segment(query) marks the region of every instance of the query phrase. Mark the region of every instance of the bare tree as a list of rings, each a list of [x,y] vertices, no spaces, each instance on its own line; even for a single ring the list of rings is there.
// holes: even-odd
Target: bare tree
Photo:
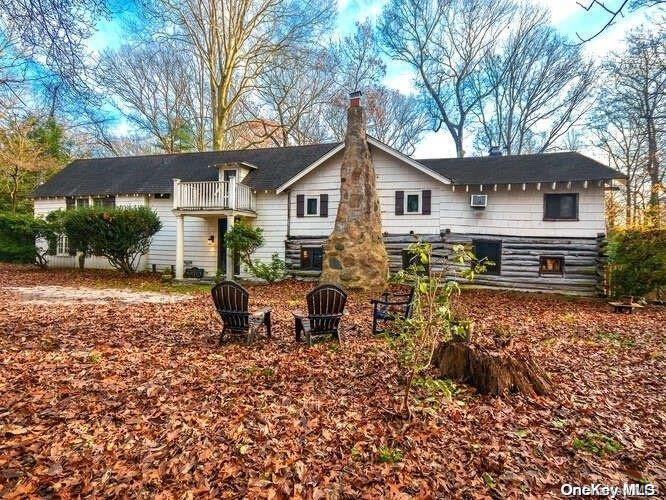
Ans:
[[[163,35],[180,39],[191,47],[191,52],[199,58],[206,72],[210,96],[210,110],[212,126],[212,145],[214,149],[223,149],[233,146],[230,142],[230,131],[235,125],[231,119],[240,102],[255,86],[259,77],[282,50],[306,42],[314,37],[327,25],[333,10],[330,1],[319,2],[315,4],[288,0],[160,0],[153,5],[150,1],[145,6],[155,18],[161,19],[164,24]]]
[[[338,139],[343,138],[346,128],[346,109],[348,105],[348,93],[360,89],[364,94],[368,133],[383,142],[408,154],[412,153],[416,144],[431,124],[423,106],[413,97],[388,88],[381,83],[386,74],[386,69],[378,42],[370,24],[366,23],[358,23],[354,32],[331,46],[329,60],[329,72],[334,75],[335,83],[329,94],[323,115],[332,137]]]
[[[650,180],[650,205],[655,215],[659,212],[660,195],[663,189],[664,175],[661,165],[663,153],[659,148],[663,141],[666,124],[666,32],[652,32],[641,29],[632,33],[627,37],[628,47],[624,53],[615,55],[606,68],[613,78],[613,105],[617,111],[625,116],[627,121],[637,126],[645,137],[646,157],[645,168]]]
[[[265,128],[265,138],[277,146],[300,145],[326,140],[326,131],[321,125],[321,108],[330,104],[331,90],[334,85],[333,75],[327,63],[327,55],[320,50],[305,49],[283,52],[265,72],[257,78],[257,96],[261,104],[257,106],[250,103],[244,108],[256,119],[263,118],[275,126]]]
[[[149,43],[142,46],[124,45],[120,49],[103,52],[97,71],[99,82],[104,90],[112,99],[117,109],[144,134],[150,134],[157,142],[162,150],[169,153],[195,149],[202,150],[206,148],[205,111],[206,92],[200,86],[201,72],[194,58],[182,47],[167,43]]]
[[[81,76],[87,67],[84,42],[94,31],[96,22],[109,13],[106,0],[3,0],[0,4],[0,31],[15,33],[15,47],[27,57],[47,67],[62,79],[75,86],[81,84]]]
[[[501,33],[507,26],[514,8],[512,3],[487,0],[393,0],[383,12],[379,28],[383,44],[389,55],[411,66],[418,74],[418,84],[424,94],[428,109],[436,123],[435,130],[444,125],[453,139],[458,157],[464,156],[464,135],[470,114],[493,89],[489,81],[483,78],[483,64],[495,50]]]
[[[585,43],[595,38],[603,33],[608,28],[615,23],[616,18],[624,16],[623,11],[627,9],[634,11],[644,8],[666,4],[666,0],[623,0],[617,5],[610,7],[600,0],[584,0],[576,2],[584,10],[589,11],[595,8],[604,12],[607,16],[607,22],[596,32],[590,36],[584,37],[577,33],[577,36],[581,43]]]
[[[579,46],[567,45],[566,41],[550,24],[547,10],[525,3],[516,13],[513,28],[495,54],[490,54],[484,66],[484,82],[479,91],[482,96],[473,111],[481,126],[476,142],[484,151],[493,146],[503,146],[509,154],[519,154],[527,152],[543,152],[552,148],[559,139],[563,138],[591,107],[590,95],[594,87],[596,71],[593,64],[584,60]],[[492,89],[488,95],[486,88]]]

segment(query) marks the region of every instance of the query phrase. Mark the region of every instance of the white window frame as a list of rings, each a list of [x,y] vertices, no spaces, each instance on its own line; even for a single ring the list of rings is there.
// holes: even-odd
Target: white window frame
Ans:
[[[404,214],[422,214],[422,193],[419,191],[406,191],[404,194]],[[417,196],[418,206],[416,211],[410,211],[408,204],[408,196]]]
[[[55,255],[61,257],[65,256],[69,256],[69,252],[67,236],[61,233],[58,237],[56,244],[56,250]]]
[[[317,196],[305,196],[304,216],[308,217],[318,217],[320,213],[320,198]],[[315,200],[316,204],[316,209],[315,213],[311,214],[312,213],[308,213],[308,201],[311,200]]]

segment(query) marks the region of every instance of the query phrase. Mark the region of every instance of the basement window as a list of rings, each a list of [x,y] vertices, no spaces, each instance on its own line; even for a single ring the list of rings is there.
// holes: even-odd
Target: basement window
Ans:
[[[541,256],[539,260],[539,275],[557,275],[562,276],[564,273],[564,257]]]
[[[501,241],[497,240],[473,240],[473,251],[476,259],[476,263],[483,264],[487,267],[483,274],[494,275],[501,275],[501,256],[502,250]]]
[[[301,247],[301,270],[315,270],[322,271],[323,255],[323,247]]]
[[[421,262],[420,255],[411,251],[408,249],[404,249],[402,252],[402,267],[404,271],[415,265],[415,270],[417,274],[422,275],[428,275],[430,268],[430,262],[425,263]]]

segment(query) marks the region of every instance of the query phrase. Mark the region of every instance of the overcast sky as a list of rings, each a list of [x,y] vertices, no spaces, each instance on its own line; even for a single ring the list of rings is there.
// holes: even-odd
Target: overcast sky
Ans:
[[[578,32],[582,37],[589,37],[598,31],[609,20],[608,13],[596,5],[590,11],[586,11],[574,0],[534,0],[550,9],[554,25],[565,35],[576,41]],[[585,44],[585,50],[597,60],[602,60],[608,53],[622,49],[622,41],[627,31],[648,20],[654,9],[644,9],[638,12],[628,12],[597,38]],[[353,31],[356,22],[362,22],[367,19],[376,20],[388,0],[337,0],[338,17],[337,24],[337,34],[342,36]],[[419,158],[446,157],[455,156],[455,148],[447,132],[441,130],[437,133],[427,133],[417,146],[414,157]],[[123,39],[121,23],[116,19],[100,22],[99,30],[90,41],[89,47],[96,51],[106,47],[117,47]],[[404,93],[414,92],[413,77],[408,68],[387,59],[387,73],[385,84]],[[605,4],[611,9],[621,4],[623,0],[605,0]],[[127,133],[127,123],[118,125],[118,133]],[[587,148],[586,153],[596,156],[600,153]],[[588,6],[591,0],[577,0]]]

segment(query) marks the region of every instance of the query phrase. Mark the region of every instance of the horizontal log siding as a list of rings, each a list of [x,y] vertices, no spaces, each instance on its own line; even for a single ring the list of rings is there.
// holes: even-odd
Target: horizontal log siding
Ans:
[[[480,234],[447,234],[443,240],[439,235],[421,235],[420,239],[433,245],[433,255],[432,270],[441,271],[445,265],[451,277],[466,284],[460,276],[461,266],[449,261],[453,245],[460,244],[471,245],[473,239],[502,240],[502,262],[500,275],[480,274],[472,284],[499,288],[594,295],[601,290],[599,276],[604,274],[597,267],[604,264],[604,258],[600,252],[603,248],[603,238],[551,238],[535,237],[495,236]],[[286,242],[286,257],[288,269],[295,271],[300,269],[300,246],[322,246],[326,240],[326,236],[290,237]],[[396,272],[402,268],[402,252],[416,239],[413,235],[385,235],[384,240],[389,257],[390,272]],[[563,276],[539,276],[539,260],[540,256],[561,256],[565,258],[565,272]]]

